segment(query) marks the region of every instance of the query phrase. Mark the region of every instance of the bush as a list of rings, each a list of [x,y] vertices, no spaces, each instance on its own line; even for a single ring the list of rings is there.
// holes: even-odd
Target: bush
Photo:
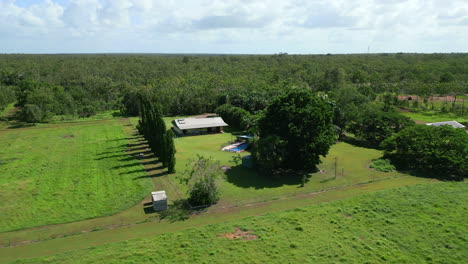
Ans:
[[[406,128],[383,142],[382,146],[385,150],[385,155],[391,158],[394,163],[402,167],[411,169],[434,175],[439,178],[454,180],[461,180],[468,175],[468,135],[464,129],[456,128],[447,125],[443,126],[437,126],[417,125],[415,126]]]
[[[374,161],[373,159],[369,167],[381,172],[390,172],[394,170],[395,170],[395,166],[391,164],[391,163],[389,159],[375,159]]]
[[[206,158],[202,156],[198,155],[196,160],[194,160],[187,165],[188,169],[183,175],[179,177],[180,182],[188,185],[188,192],[189,196],[188,200],[191,206],[207,206],[216,203],[219,199],[219,193],[217,183],[218,178],[222,175],[222,171],[218,161],[214,161],[210,158]]]
[[[30,123],[37,123],[45,121],[48,117],[46,112],[44,111],[38,106],[34,104],[26,104],[22,109],[20,116],[21,120]]]

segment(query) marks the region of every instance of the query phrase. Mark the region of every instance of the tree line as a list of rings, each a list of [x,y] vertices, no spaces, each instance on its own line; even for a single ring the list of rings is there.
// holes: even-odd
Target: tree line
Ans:
[[[13,101],[23,109],[22,118],[26,121],[44,122],[56,115],[90,116],[103,111],[120,109],[126,115],[138,115],[136,103],[138,91],[145,90],[157,96],[163,115],[188,115],[214,111],[218,107],[226,103],[242,108],[251,113],[264,109],[282,91],[293,87],[306,88],[314,92],[323,91],[336,101],[345,101],[352,99],[354,103],[364,100],[372,100],[376,96],[385,92],[411,94],[416,94],[423,97],[433,95],[458,95],[468,93],[467,54],[386,54],[364,55],[251,55],[185,56],[125,55],[0,55],[0,108]]]
[[[175,154],[176,152],[173,139],[174,135],[171,129],[166,130],[166,126],[161,113],[159,105],[155,104],[149,99],[142,96],[140,98],[140,119],[137,126],[138,131],[144,136],[147,141],[150,148],[155,155],[162,163],[163,168],[167,168],[169,173],[175,173]]]

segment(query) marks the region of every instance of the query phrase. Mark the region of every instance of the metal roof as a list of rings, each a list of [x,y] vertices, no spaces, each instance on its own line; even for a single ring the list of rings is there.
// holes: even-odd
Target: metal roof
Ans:
[[[152,200],[155,201],[167,200],[167,197],[165,191],[156,191],[158,192],[152,192],[151,194],[152,196]]]
[[[428,123],[427,125],[435,126],[448,125],[449,125],[455,128],[465,128],[465,126],[461,124],[456,121],[443,121],[445,122]]]
[[[205,118],[195,118],[175,119],[172,123],[178,127],[178,128],[182,130],[189,129],[205,128],[216,127],[221,127],[228,126],[221,117],[209,117]]]

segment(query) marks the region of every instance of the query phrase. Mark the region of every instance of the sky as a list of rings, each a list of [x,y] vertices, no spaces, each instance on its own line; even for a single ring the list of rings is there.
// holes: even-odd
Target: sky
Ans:
[[[216,53],[239,54],[273,54],[282,52],[294,54],[412,52],[424,53],[443,52],[468,52],[468,0],[329,0],[325,1],[311,0],[227,0],[223,1],[207,0],[0,0],[0,53]]]

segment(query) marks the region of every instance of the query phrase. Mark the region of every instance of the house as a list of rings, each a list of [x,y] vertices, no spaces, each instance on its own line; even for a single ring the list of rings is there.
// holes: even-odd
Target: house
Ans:
[[[447,125],[451,126],[455,128],[465,128],[465,126],[461,124],[456,121],[445,121],[443,122],[429,123],[426,125],[436,126]]]
[[[179,135],[197,135],[209,133],[219,133],[223,132],[223,127],[228,126],[221,117],[206,117],[202,118],[192,118],[176,119],[172,121],[173,126],[173,130]]]

